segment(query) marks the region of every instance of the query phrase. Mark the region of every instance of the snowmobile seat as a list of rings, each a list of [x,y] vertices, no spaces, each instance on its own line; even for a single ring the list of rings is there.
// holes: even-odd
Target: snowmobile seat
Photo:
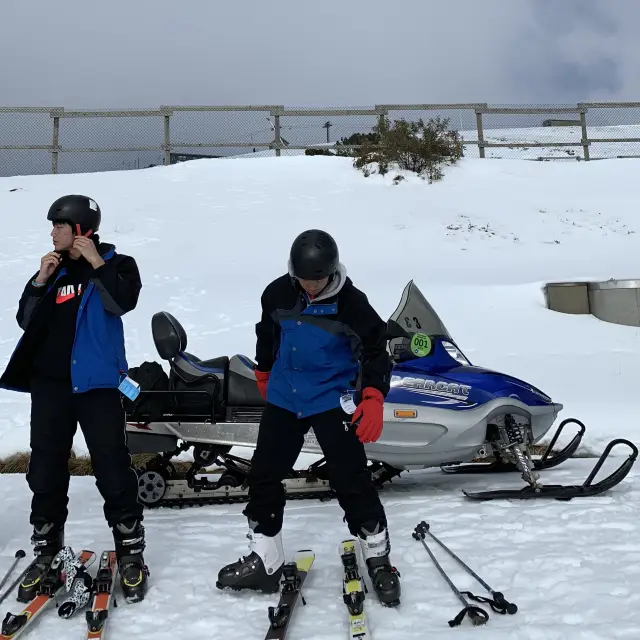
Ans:
[[[181,351],[185,351],[187,347],[187,336],[184,329],[177,319],[167,312],[163,311],[154,314],[151,321],[152,335],[158,353],[162,359],[169,361],[173,360]]]
[[[265,402],[260,394],[257,384],[254,371],[254,364],[251,359],[243,355],[238,354],[231,357],[229,364],[227,386],[227,399],[226,403],[228,407],[264,406]]]
[[[156,348],[161,358],[170,361],[170,385],[173,390],[184,393],[175,394],[180,413],[213,417],[217,418],[223,414],[229,366],[229,357],[223,356],[204,361],[187,351],[187,334],[178,320],[169,313],[163,311],[155,314],[152,318],[152,334]]]
[[[212,373],[221,374],[226,374],[229,364],[229,359],[226,355],[204,361],[194,355],[186,352],[188,342],[186,332],[177,319],[167,312],[157,312],[152,319],[152,333],[155,345],[161,358],[171,361],[176,360],[175,365],[180,368],[180,359],[185,361],[191,366],[190,375],[197,377],[197,372],[207,375]]]

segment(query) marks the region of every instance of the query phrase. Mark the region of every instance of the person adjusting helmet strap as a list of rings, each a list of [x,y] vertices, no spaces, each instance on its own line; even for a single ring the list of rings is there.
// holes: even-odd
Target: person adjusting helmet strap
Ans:
[[[30,440],[31,450],[27,480],[32,493],[30,521],[33,527],[32,541],[36,557],[18,590],[18,598],[27,603],[36,595],[41,578],[49,569],[54,557],[64,544],[64,532],[68,516],[69,452],[79,423],[91,456],[93,472],[104,502],[103,511],[113,535],[121,589],[128,603],[145,598],[148,572],[143,553],[146,545],[143,522],[143,507],[138,498],[137,476],[132,465],[124,430],[126,419],[121,393],[128,369],[122,316],[136,308],[142,284],[134,257],[118,253],[114,245],[98,241],[102,212],[94,199],[73,194],[58,199],[48,208],[47,219],[52,223],[51,236],[54,249],[41,258],[39,270],[26,285],[18,304],[16,320],[24,332],[0,378],[0,388],[29,393],[31,398]]]

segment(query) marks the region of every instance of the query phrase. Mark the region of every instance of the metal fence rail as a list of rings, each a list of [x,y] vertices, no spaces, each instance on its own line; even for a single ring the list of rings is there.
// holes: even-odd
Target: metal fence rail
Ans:
[[[120,159],[134,154],[147,153],[146,165],[169,164],[182,154],[186,157],[207,156],[255,153],[259,150],[271,151],[278,157],[286,150],[298,151],[314,148],[336,149],[337,140],[358,133],[368,133],[380,118],[414,119],[438,116],[450,118],[450,128],[461,131],[467,156],[469,149],[480,158],[505,157],[500,150],[508,150],[514,156],[538,160],[574,159],[587,161],[607,157],[640,157],[640,102],[593,102],[562,106],[554,105],[494,106],[484,103],[418,104],[383,104],[362,108],[288,108],[283,105],[248,105],[194,106],[166,105],[151,109],[70,110],[60,107],[0,107],[0,175],[118,169]],[[334,127],[334,143],[328,140]]]

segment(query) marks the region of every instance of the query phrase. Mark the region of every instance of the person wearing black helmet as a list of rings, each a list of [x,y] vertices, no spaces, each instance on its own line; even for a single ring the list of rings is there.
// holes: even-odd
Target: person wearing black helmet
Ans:
[[[282,530],[285,496],[281,482],[294,466],[303,445],[305,433],[312,427],[326,460],[330,483],[344,512],[350,533],[359,539],[372,583],[381,602],[390,607],[400,603],[399,575],[389,560],[390,544],[385,513],[368,469],[364,444],[378,440],[383,426],[383,401],[389,390],[391,363],[386,347],[386,325],[369,303],[365,294],[354,286],[339,258],[337,243],[327,232],[313,229],[302,233],[292,242],[288,272],[267,286],[261,297],[262,316],[256,327],[257,340],[255,373],[259,389],[266,401],[249,476],[249,501],[243,513],[249,520],[250,555],[220,569],[217,585],[220,589],[277,591],[285,557],[282,544]]]
[[[79,423],[89,450],[97,487],[104,500],[104,515],[113,533],[120,571],[120,580],[126,599],[132,603],[145,597],[148,570],[141,555],[144,549],[143,508],[138,500],[137,479],[126,444],[125,415],[119,388],[128,371],[122,317],[136,307],[142,284],[136,261],[130,256],[116,253],[114,245],[100,242],[98,233],[102,212],[94,199],[81,195],[67,195],[51,204],[47,217],[52,224],[53,250],[42,257],[39,269],[28,282],[19,302],[17,321],[24,332],[0,380],[0,387],[31,394],[31,454],[27,478],[32,494],[30,522],[33,527],[34,562],[19,586],[18,598],[26,603],[36,595],[39,579],[64,543],[64,528],[68,514],[69,458],[75,432]]]

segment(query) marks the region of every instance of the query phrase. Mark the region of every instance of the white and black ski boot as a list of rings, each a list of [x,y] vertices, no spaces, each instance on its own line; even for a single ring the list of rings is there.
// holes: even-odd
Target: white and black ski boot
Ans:
[[[372,585],[381,603],[385,606],[394,607],[400,605],[401,588],[399,579],[400,575],[396,568],[392,566],[389,559],[390,545],[388,530],[378,524],[369,532],[366,527],[362,527],[361,532],[358,537]]]
[[[254,533],[255,523],[250,523],[250,528],[247,536],[250,540],[249,547],[250,553],[237,561],[222,568],[219,572],[216,584],[217,588],[222,589],[242,590],[246,589],[270,593],[279,592],[281,574],[284,562],[284,553],[282,544],[281,531],[275,536],[271,537]]]
[[[49,571],[52,562],[57,553],[64,547],[64,527],[58,527],[52,523],[34,524],[31,540],[36,558],[32,562],[20,583],[18,588],[17,601],[24,603],[28,603],[35,598],[39,590],[42,577]]]
[[[143,557],[143,552],[146,546],[144,528],[139,520],[117,523],[113,531],[120,583],[125,599],[128,603],[135,603],[143,600],[147,592],[149,571]]]

